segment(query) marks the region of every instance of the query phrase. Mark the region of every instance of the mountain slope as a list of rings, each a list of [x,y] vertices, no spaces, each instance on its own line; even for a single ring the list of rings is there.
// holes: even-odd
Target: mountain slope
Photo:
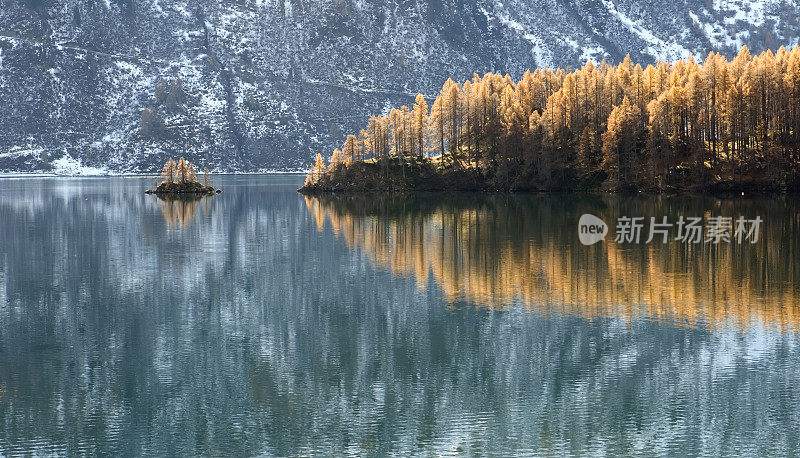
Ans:
[[[301,168],[309,163],[313,154],[340,144],[345,134],[357,130],[369,114],[411,102],[417,91],[433,96],[447,77],[462,80],[485,71],[510,72],[514,77],[535,66],[579,66],[588,59],[618,61],[627,53],[644,63],[718,50],[730,56],[746,43],[754,52],[798,43],[798,2],[693,1],[547,0],[512,1],[431,0],[385,1],[363,0],[309,0],[213,2],[209,0],[0,0],[0,171],[78,171],[90,167],[119,172],[155,171],[169,155],[182,155],[201,166],[228,171]]]

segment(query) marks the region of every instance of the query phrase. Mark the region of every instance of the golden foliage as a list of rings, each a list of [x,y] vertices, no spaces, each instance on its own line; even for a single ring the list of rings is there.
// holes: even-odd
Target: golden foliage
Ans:
[[[167,160],[162,170],[161,176],[164,182],[169,183],[189,183],[198,181],[197,178],[195,168],[193,164],[181,157],[177,162],[171,158]],[[208,180],[208,174],[206,169],[206,174],[204,178],[207,183]]]
[[[165,164],[161,175],[164,182],[171,183],[175,183],[176,171],[176,164],[173,158],[169,158]]]
[[[389,116],[371,116],[358,139],[360,151],[349,137],[342,149],[346,161],[401,155],[439,154],[455,165],[471,164],[488,168],[500,163],[527,168],[543,177],[553,168],[575,167],[587,171],[612,168],[618,179],[640,188],[667,180],[673,172],[689,166],[695,171],[706,170],[718,180],[730,180],[768,164],[793,172],[800,166],[800,47],[752,56],[745,46],[732,61],[712,51],[700,64],[692,58],[642,67],[627,57],[617,65],[588,63],[578,70],[540,69],[525,73],[516,83],[507,75],[488,73],[460,84],[448,78],[429,110],[423,96],[418,95],[412,108],[391,109]]]

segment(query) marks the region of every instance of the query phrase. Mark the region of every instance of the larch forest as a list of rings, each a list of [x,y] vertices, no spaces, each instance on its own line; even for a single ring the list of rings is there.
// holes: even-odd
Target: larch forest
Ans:
[[[420,93],[411,107],[392,108],[387,116],[372,115],[360,133],[348,135],[341,148],[336,148],[328,160],[319,153],[301,192],[339,191],[490,190],[550,191],[591,190],[668,192],[673,191],[800,191],[800,47],[752,55],[744,46],[732,60],[711,51],[701,64],[692,57],[672,63],[661,62],[644,67],[627,57],[617,65],[588,63],[578,70],[539,68],[515,81],[508,75],[488,73],[460,84],[448,79],[430,106]]]

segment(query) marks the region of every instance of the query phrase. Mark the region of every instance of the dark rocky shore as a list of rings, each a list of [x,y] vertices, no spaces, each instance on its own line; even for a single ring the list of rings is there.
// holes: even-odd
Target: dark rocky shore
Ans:
[[[197,181],[189,182],[166,182],[166,181],[159,184],[155,190],[146,190],[145,193],[150,194],[164,195],[171,194],[184,194],[211,195],[222,192],[212,186],[205,186],[201,183]]]
[[[524,166],[499,166],[488,170],[454,166],[443,167],[427,159],[411,159],[403,162],[395,158],[376,162],[355,162],[349,165],[340,165],[323,173],[317,180],[308,182],[297,191],[307,195],[323,193],[416,192],[461,191],[502,192],[575,192],[656,193],[675,194],[686,193],[723,194],[800,192],[800,178],[795,174],[772,174],[767,170],[754,171],[749,178],[722,179],[709,173],[705,175],[688,170],[679,171],[671,176],[663,177],[661,183],[640,187],[627,186],[614,183],[602,169],[587,173],[574,168],[553,169],[546,180],[532,171],[528,172]]]

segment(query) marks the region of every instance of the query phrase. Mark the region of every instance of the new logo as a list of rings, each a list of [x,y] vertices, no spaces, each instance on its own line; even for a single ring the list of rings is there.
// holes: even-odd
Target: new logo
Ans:
[[[578,224],[579,239],[582,244],[587,245],[592,245],[604,239],[608,232],[608,227],[604,221],[598,217],[591,214],[583,214],[580,218]]]

